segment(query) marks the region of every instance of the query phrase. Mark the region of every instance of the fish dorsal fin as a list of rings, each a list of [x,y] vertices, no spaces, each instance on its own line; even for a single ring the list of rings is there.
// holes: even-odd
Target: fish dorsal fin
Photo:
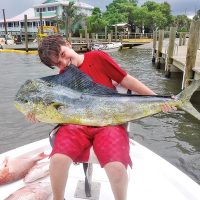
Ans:
[[[41,78],[41,80],[42,80],[55,85],[61,85],[83,93],[98,94],[117,94],[117,91],[113,89],[107,87],[103,85],[93,82],[93,81],[89,76],[85,74],[75,66],[71,64],[71,65],[68,66],[62,74],[54,75]]]

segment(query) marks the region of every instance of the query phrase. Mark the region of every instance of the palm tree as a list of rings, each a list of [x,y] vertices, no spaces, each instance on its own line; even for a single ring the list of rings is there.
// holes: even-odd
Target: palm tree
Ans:
[[[196,13],[196,14],[193,19],[195,20],[199,20],[200,18],[200,8]]]
[[[75,5],[74,0],[70,0],[68,5],[63,8],[63,16],[65,23],[65,32],[67,40],[69,37],[69,33],[71,33],[71,29],[72,19],[75,15],[75,11],[76,9],[74,5],[74,3]]]

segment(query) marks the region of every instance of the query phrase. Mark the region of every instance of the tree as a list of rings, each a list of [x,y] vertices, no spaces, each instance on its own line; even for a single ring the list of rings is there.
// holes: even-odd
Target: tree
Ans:
[[[142,7],[146,7],[147,8],[149,12],[158,10],[159,8],[159,4],[155,2],[151,1],[149,1],[145,2],[142,6]]]
[[[172,21],[171,8],[170,4],[166,2],[160,4],[152,1],[146,1],[142,6],[142,7],[146,7],[148,11],[148,14],[146,20],[146,25],[151,31],[154,29],[158,28],[163,29],[170,25]]]
[[[173,25],[177,27],[177,31],[179,32],[184,31],[189,31],[190,25],[191,20],[185,15],[176,15],[178,16],[174,16],[173,19]]]
[[[162,25],[164,28],[168,26],[172,23],[172,19],[171,8],[170,4],[166,2],[162,3],[161,3],[159,7],[159,9],[165,19],[165,22],[161,23],[164,25]]]
[[[148,9],[145,7],[134,7],[133,13],[132,13],[134,21],[134,25],[140,28],[141,28],[142,32],[144,28],[144,26],[146,26],[148,25],[148,21],[147,21],[149,13],[148,14]]]
[[[119,23],[132,23],[133,21],[133,17],[132,13],[135,6],[136,8],[137,2],[136,0],[113,0],[113,2],[106,7],[107,9],[105,13],[103,14],[103,18],[107,21],[109,25],[113,25]]]
[[[200,8],[196,13],[196,15],[192,18],[195,20],[199,20],[200,18]]]
[[[100,9],[96,7],[95,7],[93,11],[91,16],[89,17],[87,17],[87,22],[88,32],[92,33],[93,32],[99,32],[103,31],[105,26],[107,25],[106,21],[102,18],[102,13]]]
[[[73,32],[71,30],[72,18],[74,17],[75,13],[74,1],[69,1],[69,4],[63,8],[63,18],[65,22],[65,28],[66,38],[70,37],[69,36],[69,33]]]

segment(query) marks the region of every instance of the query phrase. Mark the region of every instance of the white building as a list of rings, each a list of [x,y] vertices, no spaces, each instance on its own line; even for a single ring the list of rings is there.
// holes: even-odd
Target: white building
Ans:
[[[62,16],[63,8],[68,5],[70,1],[64,0],[46,0],[41,4],[35,5],[31,8],[28,9],[22,13],[12,18],[6,20],[7,25],[7,29],[9,33],[23,32],[24,30],[24,15],[27,15],[28,23],[28,32],[33,32],[31,33],[37,32],[37,28],[40,24],[40,12],[42,12],[43,24],[43,25],[50,26],[48,25],[53,25],[53,20],[57,18]],[[85,3],[77,1],[76,0],[74,6],[78,8],[77,10],[87,16],[90,16],[94,7]],[[5,34],[4,20],[2,18],[0,21],[0,32],[1,34]]]

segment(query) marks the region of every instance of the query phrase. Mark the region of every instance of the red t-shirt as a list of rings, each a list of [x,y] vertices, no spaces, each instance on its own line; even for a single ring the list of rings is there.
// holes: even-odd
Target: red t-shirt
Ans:
[[[100,51],[96,50],[98,51],[93,51],[85,53],[84,56],[84,60],[82,64],[79,67],[80,70],[91,77],[93,80],[93,81],[111,88],[115,88],[112,83],[112,79],[113,80],[118,83],[120,83],[127,74],[124,70],[120,68],[118,64],[106,53],[102,51]]]

